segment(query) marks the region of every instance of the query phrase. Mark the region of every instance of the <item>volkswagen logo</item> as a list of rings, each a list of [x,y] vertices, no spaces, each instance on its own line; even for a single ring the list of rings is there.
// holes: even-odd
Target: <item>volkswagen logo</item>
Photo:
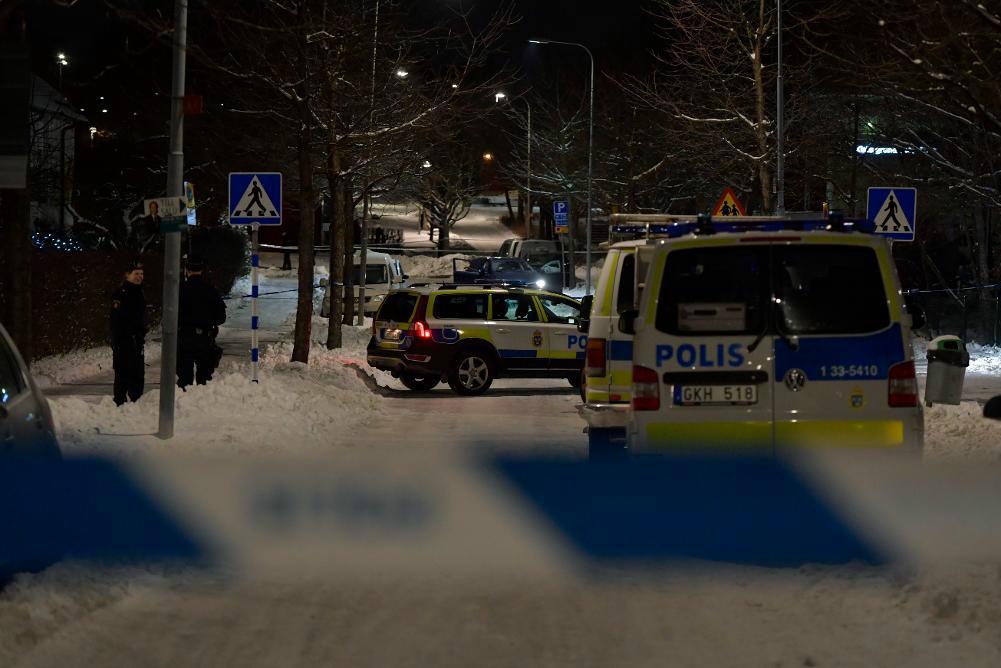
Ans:
[[[784,376],[784,382],[788,389],[794,392],[801,390],[805,385],[807,378],[805,372],[799,369],[789,369]]]

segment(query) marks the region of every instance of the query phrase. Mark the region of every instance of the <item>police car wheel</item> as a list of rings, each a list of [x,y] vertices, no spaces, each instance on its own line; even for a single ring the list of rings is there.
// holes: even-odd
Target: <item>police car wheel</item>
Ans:
[[[440,378],[436,376],[421,376],[403,372],[400,374],[399,378],[403,385],[409,389],[415,391],[428,391],[434,388],[440,382]]]
[[[469,396],[482,394],[490,387],[494,378],[493,364],[486,354],[478,350],[462,352],[456,356],[452,369],[448,377],[448,382],[450,386],[457,394]]]

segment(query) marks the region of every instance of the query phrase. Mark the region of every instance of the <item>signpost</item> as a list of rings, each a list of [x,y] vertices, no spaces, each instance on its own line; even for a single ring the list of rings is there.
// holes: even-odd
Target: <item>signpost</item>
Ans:
[[[916,189],[908,187],[874,187],[868,189],[867,212],[867,218],[874,226],[874,232],[892,239],[900,241],[914,241],[916,229]]]
[[[569,233],[569,201],[553,201],[554,227],[555,234],[565,234]]]
[[[229,174],[229,221],[231,225],[252,225],[251,314],[252,344],[251,352],[252,370],[252,382],[259,383],[259,344],[258,337],[259,321],[257,300],[259,295],[259,245],[258,234],[260,225],[280,225],[282,206],[282,174],[275,172],[238,172]]]

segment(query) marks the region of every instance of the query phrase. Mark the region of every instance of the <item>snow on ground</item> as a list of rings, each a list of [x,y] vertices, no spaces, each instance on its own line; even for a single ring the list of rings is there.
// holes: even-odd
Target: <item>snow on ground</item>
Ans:
[[[59,384],[73,384],[112,370],[112,351],[110,346],[102,346],[59,355],[48,356],[35,361],[31,365],[31,373],[39,387],[44,389]],[[160,355],[160,342],[147,341],[145,348],[146,360],[158,359]]]
[[[925,409],[925,458],[934,461],[994,462],[1001,462],[1001,421],[987,419],[982,416],[982,406],[976,401],[964,401],[959,406],[937,405]]]
[[[464,254],[449,254],[440,257],[422,256],[399,256],[404,272],[409,275],[412,281],[417,278],[451,278],[453,274],[453,259],[468,260],[472,256]]]

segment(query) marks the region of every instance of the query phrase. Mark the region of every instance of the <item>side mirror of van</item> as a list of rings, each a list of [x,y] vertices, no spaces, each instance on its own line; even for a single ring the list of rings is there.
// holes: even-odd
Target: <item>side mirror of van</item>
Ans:
[[[905,302],[906,308],[911,317],[912,324],[911,325],[912,329],[919,329],[927,323],[925,313],[922,307],[908,299]]]
[[[621,332],[626,334],[633,335],[636,333],[635,328],[635,321],[639,314],[638,309],[626,309],[619,314],[618,327]]]
[[[593,295],[585,295],[580,301],[581,304],[580,319],[577,325],[578,332],[586,333],[589,329],[590,323],[590,315],[593,303]]]

